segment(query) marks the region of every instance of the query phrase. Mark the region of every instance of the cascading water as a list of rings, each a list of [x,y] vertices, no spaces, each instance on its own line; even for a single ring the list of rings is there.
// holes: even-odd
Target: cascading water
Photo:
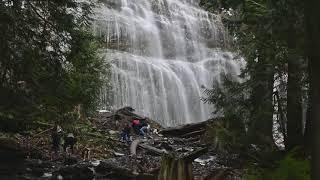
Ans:
[[[173,126],[186,123],[203,121],[209,118],[213,108],[201,101],[203,87],[211,87],[214,82],[219,82],[221,73],[239,74],[239,66],[232,59],[232,54],[221,50],[226,44],[224,29],[219,16],[204,11],[198,5],[198,0],[104,0],[96,12],[94,28],[95,33],[104,39],[106,45],[102,55],[111,63],[112,75],[112,105],[115,109],[130,105],[139,113],[152,118],[166,126]],[[107,93],[103,93],[102,99],[106,99]]]

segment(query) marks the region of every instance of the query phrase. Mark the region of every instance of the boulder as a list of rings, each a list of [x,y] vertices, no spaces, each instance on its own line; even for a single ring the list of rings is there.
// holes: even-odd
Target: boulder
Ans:
[[[108,161],[101,161],[99,165],[95,169],[97,173],[104,176],[105,178],[114,179],[112,178],[121,179],[135,179],[135,178],[137,175],[133,170],[122,167],[117,166],[116,164]]]
[[[81,164],[79,165],[62,167],[57,171],[53,173],[53,177],[51,178],[54,180],[58,180],[61,176],[63,179],[64,180],[92,180],[94,177],[94,172],[92,167],[88,164]]]
[[[69,156],[67,156],[64,161],[64,164],[67,165],[73,165],[78,163],[79,159],[77,156],[71,155]]]

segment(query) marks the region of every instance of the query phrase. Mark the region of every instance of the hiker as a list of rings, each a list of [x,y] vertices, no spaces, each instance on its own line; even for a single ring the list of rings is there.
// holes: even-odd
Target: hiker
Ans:
[[[76,143],[76,139],[73,134],[74,133],[68,133],[67,136],[64,137],[64,145],[63,147],[65,152],[67,152],[67,148],[70,147],[72,155],[74,152],[74,146]]]
[[[140,120],[138,119],[134,119],[132,122],[132,128],[133,128],[135,133],[139,135],[140,133]]]
[[[130,134],[131,128],[129,124],[128,124],[122,129],[121,136],[121,140],[127,142],[128,144],[131,140],[130,139]]]
[[[149,128],[150,130],[150,125],[147,124],[146,119],[145,117],[144,120],[143,118],[140,122],[140,123],[139,127],[140,126],[139,132],[141,136],[145,136],[148,130]]]
[[[56,124],[53,128],[51,133],[52,147],[52,153],[51,158],[52,160],[57,158],[58,157],[59,149],[60,149],[61,137],[62,130],[60,126]]]

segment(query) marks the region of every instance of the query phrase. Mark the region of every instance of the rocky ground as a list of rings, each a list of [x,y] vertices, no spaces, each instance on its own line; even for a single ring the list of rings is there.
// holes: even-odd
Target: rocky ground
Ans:
[[[93,179],[156,179],[158,173],[160,169],[162,156],[166,154],[180,158],[192,158],[193,171],[194,179],[240,179],[241,175],[241,171],[230,167],[226,167],[220,157],[215,153],[214,149],[202,142],[201,138],[205,131],[205,123],[203,123],[168,129],[164,129],[158,124],[149,119],[148,122],[152,126],[152,131],[146,139],[135,135],[131,137],[135,145],[131,145],[120,141],[120,133],[123,126],[131,121],[131,119],[140,116],[133,113],[133,110],[128,107],[119,110],[113,113],[107,112],[101,112],[95,118],[91,118],[88,122],[81,123],[77,126],[78,130],[78,142],[76,151],[72,156],[68,156],[61,154],[59,159],[53,160],[50,159],[50,134],[48,130],[43,130],[30,137],[26,135],[15,135],[10,138],[2,137],[0,140],[0,154],[2,154],[0,165],[0,175],[1,179]],[[90,150],[89,157],[84,158],[83,153],[86,150]]]

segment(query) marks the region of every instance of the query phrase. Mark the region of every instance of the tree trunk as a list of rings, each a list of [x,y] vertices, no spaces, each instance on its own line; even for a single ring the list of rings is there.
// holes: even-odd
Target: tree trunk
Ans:
[[[302,121],[302,90],[301,86],[302,76],[302,70],[300,60],[298,54],[294,52],[296,52],[296,48],[295,33],[290,30],[288,40],[289,51],[288,60],[288,71],[287,94],[287,140],[286,149],[289,150],[293,149],[294,147],[302,145],[303,138]]]
[[[254,82],[252,89],[251,102],[252,102],[251,121],[249,127],[249,138],[250,143],[265,145],[268,147],[273,147],[274,144],[272,131],[273,123],[273,94],[274,72],[274,67],[269,63],[265,57],[270,57],[267,50],[261,50],[259,59],[254,68],[254,72],[251,75],[251,81]],[[260,49],[266,49],[265,48]]]
[[[305,128],[304,135],[304,148],[306,152],[306,153],[310,154],[311,150],[312,137],[312,133],[311,116],[311,99],[312,91],[311,76],[310,78],[311,73],[311,69],[310,60],[308,63],[308,75],[309,73],[308,81],[309,85],[308,94],[307,111],[306,118]]]
[[[311,114],[312,134],[313,138],[312,143],[312,179],[317,179],[320,177],[320,173],[319,168],[320,170],[320,84],[319,80],[320,74],[320,46],[319,41],[317,46],[318,47],[317,51],[315,51],[310,59],[312,67],[311,78],[312,87],[311,104]],[[318,25],[318,32],[320,32],[320,25]],[[318,34],[317,39],[318,41],[320,37]]]
[[[320,14],[320,0],[307,0],[306,15],[307,28],[308,42],[308,55],[311,69],[310,73],[311,93],[310,101],[311,99],[311,114],[312,136],[312,148],[311,179],[315,180],[319,179],[320,175],[320,115],[320,79],[319,81],[320,73],[320,20],[319,22]]]
[[[183,159],[175,159],[174,157],[170,156],[164,156],[162,160],[161,167],[158,177],[158,180],[193,180],[192,163]]]
[[[278,123],[280,124],[280,128],[282,133],[284,137],[284,144],[287,144],[287,136],[285,117],[284,112],[282,108],[282,104],[279,93],[277,90],[275,93],[275,100],[273,101],[277,102],[278,106],[278,115],[279,113]]]

